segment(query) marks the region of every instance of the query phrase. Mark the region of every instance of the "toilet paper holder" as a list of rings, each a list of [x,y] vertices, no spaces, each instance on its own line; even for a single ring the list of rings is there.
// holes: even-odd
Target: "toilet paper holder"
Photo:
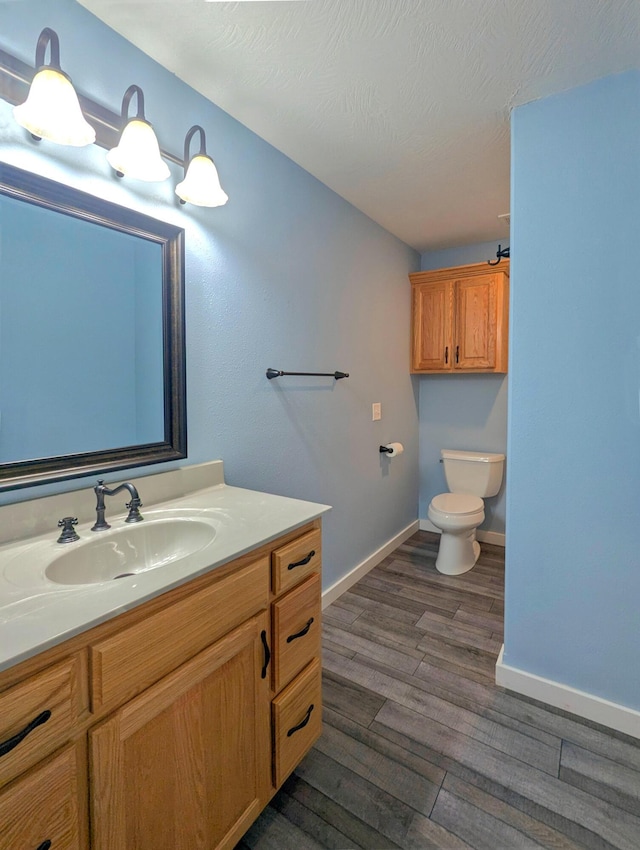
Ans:
[[[402,443],[396,442],[392,442],[385,445],[380,445],[379,450],[380,454],[384,455],[391,459],[404,452],[404,447]]]

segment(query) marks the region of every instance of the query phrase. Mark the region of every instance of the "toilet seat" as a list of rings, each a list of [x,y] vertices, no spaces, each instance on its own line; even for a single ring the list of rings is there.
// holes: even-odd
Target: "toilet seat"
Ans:
[[[444,493],[435,496],[432,500],[430,507],[443,514],[454,514],[461,517],[467,515],[474,514],[484,509],[484,503],[481,497],[468,494],[450,493]]]

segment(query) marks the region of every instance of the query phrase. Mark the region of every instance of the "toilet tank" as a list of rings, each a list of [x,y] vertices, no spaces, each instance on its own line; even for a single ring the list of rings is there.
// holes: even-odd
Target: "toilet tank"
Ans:
[[[475,452],[443,449],[441,451],[447,485],[450,492],[473,495],[483,498],[496,495],[499,491],[502,480],[505,454]]]

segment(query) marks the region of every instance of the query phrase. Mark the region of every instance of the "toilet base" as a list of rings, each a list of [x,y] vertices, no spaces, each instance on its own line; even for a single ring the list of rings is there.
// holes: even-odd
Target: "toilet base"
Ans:
[[[442,532],[435,567],[441,573],[447,575],[460,575],[472,569],[480,556],[480,545],[476,539],[475,529],[461,533]]]

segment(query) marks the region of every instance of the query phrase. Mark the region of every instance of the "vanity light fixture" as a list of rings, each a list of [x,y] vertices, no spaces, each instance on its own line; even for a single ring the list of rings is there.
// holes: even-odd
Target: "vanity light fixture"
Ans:
[[[125,93],[122,101],[121,118],[123,127],[118,145],[107,153],[107,160],[119,177],[125,176],[149,182],[158,182],[167,179],[170,175],[169,168],[160,155],[160,148],[153,127],[146,119],[144,113],[144,94],[139,86],[131,84]],[[137,115],[133,119],[128,116],[129,106],[134,93],[137,97]]]
[[[144,116],[144,93],[138,85],[131,85],[124,94],[119,115],[99,104],[86,95],[82,95],[82,106],[70,79],[60,68],[59,38],[55,31],[47,27],[42,30],[37,43],[35,68],[0,48],[0,97],[13,105],[16,121],[31,133],[34,139],[43,139],[74,146],[82,146],[94,143],[108,151],[107,159],[118,177],[129,177],[150,182],[159,182],[171,177],[167,161],[183,167],[183,178],[175,190],[182,204],[188,203],[205,207],[217,207],[227,203],[228,196],[221,187],[216,165],[206,151],[205,130],[199,125],[192,126],[186,134],[183,158],[170,151],[160,149],[153,127]],[[195,134],[201,138],[198,152],[191,156],[189,149]],[[129,119],[129,107],[134,94],[137,98],[137,115]],[[114,135],[119,132],[119,143],[112,148]],[[50,52],[49,65],[44,62],[48,47]]]
[[[222,189],[216,167],[210,156],[206,152],[206,140],[204,128],[194,124],[186,134],[184,148],[184,165],[185,175],[183,181],[177,185],[175,191],[179,198],[181,204],[190,203],[198,206],[209,207],[223,206],[228,200],[228,196]],[[189,149],[192,138],[196,133],[200,134],[200,151],[190,158]]]
[[[26,101],[14,108],[14,116],[17,122],[31,133],[36,140],[45,139],[56,143],[74,146],[83,146],[93,143],[96,138],[95,129],[84,119],[77,95],[70,79],[61,69],[59,54],[59,39],[57,33],[49,28],[44,28],[37,41],[35,62],[36,72],[32,80]],[[50,47],[50,65],[45,65],[46,47]]]

